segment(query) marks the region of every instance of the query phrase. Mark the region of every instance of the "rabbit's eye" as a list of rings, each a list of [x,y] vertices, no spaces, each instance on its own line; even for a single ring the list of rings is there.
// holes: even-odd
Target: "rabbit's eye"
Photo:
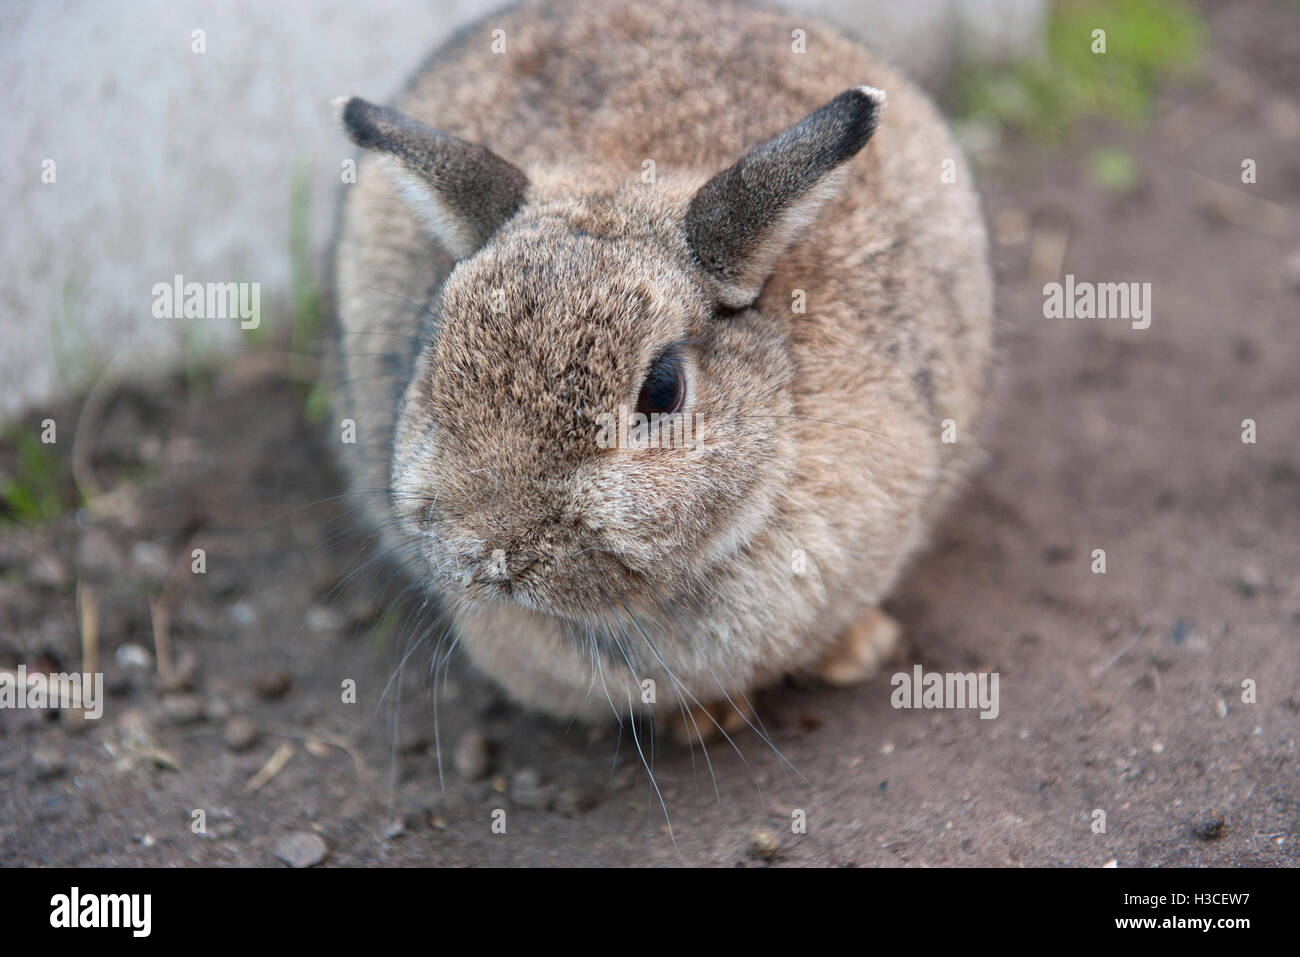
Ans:
[[[653,414],[666,415],[678,412],[684,404],[686,388],[682,358],[675,349],[670,348],[660,355],[652,365],[642,385],[637,403],[637,411],[647,416]]]

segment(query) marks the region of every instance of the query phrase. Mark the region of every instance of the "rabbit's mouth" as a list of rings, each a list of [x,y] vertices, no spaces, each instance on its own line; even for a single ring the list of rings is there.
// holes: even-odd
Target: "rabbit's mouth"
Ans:
[[[507,552],[503,549],[495,549],[490,553],[480,556],[462,556],[456,566],[464,568],[458,576],[463,598],[474,604],[487,605],[510,602],[532,607],[534,603],[532,593],[536,578],[532,574],[545,557],[538,553]]]
[[[544,552],[506,554],[500,548],[484,558],[465,563],[456,581],[456,597],[470,605],[486,607],[508,604],[575,622],[588,622],[627,606],[642,604],[637,598],[652,587],[648,578],[618,555],[602,549],[584,548],[562,556]]]
[[[503,603],[512,603],[535,610],[539,610],[533,597],[532,590],[527,582],[508,577],[499,579],[483,575],[476,575],[464,586],[464,598],[472,603],[485,606]]]

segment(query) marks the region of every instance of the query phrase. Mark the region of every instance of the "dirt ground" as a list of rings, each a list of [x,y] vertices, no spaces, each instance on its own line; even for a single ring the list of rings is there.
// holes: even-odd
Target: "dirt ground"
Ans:
[[[982,163],[1003,327],[1001,414],[988,430],[989,461],[888,606],[907,631],[904,668],[1000,673],[1000,714],[892,709],[888,674],[851,691],[788,686],[759,695],[759,714],[788,766],[754,734],[694,751],[656,739],[653,792],[629,730],[558,725],[515,708],[457,656],[439,689],[435,740],[430,618],[390,570],[365,564],[365,535],[349,523],[321,428],[303,418],[302,387],[286,379],[274,350],[255,351],[217,372],[100,388],[88,400],[32,413],[58,421],[61,482],[77,480],[89,503],[73,514],[0,532],[0,669],[103,670],[109,697],[99,722],[48,712],[0,711],[0,863],[8,865],[559,865],[1295,865],[1300,862],[1300,375],[1300,31],[1293,6],[1257,1],[1206,7],[1212,32],[1203,77],[1163,93],[1150,130],[1085,129],[1081,146],[1118,143],[1137,160],[1141,179],[1130,192],[1097,185],[1078,147],[1056,154],[1007,140]],[[1082,280],[1152,282],[1152,326],[1134,331],[1126,321],[1042,318],[1043,284],[1069,272]],[[1242,159],[1257,160],[1258,184],[1240,184]],[[0,468],[12,475],[18,451],[2,446]],[[206,573],[192,574],[193,549],[205,550]],[[493,810],[506,810],[506,834],[493,833]],[[807,833],[791,831],[794,809],[806,812]],[[1242,443],[1245,418],[1256,421],[1257,442]],[[1096,548],[1106,550],[1106,573],[1092,573]],[[342,702],[346,680],[356,681],[356,703]]]

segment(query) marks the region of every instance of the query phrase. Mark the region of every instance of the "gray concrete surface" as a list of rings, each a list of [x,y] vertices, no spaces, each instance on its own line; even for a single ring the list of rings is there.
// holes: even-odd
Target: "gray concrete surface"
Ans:
[[[346,92],[382,99],[392,93],[425,53],[460,25],[498,6],[489,0],[371,0],[363,4],[293,0],[274,3],[131,0],[121,3],[10,2],[0,7],[0,80],[11,104],[0,114],[0,198],[7,217],[0,235],[0,379],[3,417],[85,384],[93,368],[107,362],[140,371],[181,362],[186,352],[232,347],[241,340],[238,320],[157,319],[153,314],[153,286],[182,274],[188,282],[260,282],[263,325],[288,323],[290,196],[295,177],[310,178],[311,239],[319,252],[327,236],[340,163],[352,152],[336,129],[328,100]],[[858,33],[925,81],[935,82],[958,50],[989,58],[1033,50],[1042,36],[1046,0],[793,0],[787,7],[817,11]],[[204,52],[195,52],[195,31],[202,30]],[[52,159],[54,182],[42,181]]]

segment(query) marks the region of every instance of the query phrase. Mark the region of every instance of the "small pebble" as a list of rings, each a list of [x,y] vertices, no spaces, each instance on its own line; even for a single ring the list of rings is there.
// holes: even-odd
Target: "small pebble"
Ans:
[[[1226,826],[1225,817],[1220,813],[1211,811],[1205,818],[1193,825],[1192,829],[1194,836],[1201,840],[1208,841],[1218,840],[1224,834]]]
[[[255,676],[253,682],[256,693],[265,700],[277,700],[282,698],[292,689],[292,679],[288,672],[281,670],[262,672]]]
[[[237,715],[229,719],[224,729],[224,739],[226,744],[232,751],[241,752],[248,750],[255,744],[258,734],[255,726],[249,718],[241,715]]]
[[[253,605],[246,601],[239,601],[230,606],[229,613],[230,617],[235,624],[246,627],[252,625],[257,619],[256,611]]]
[[[408,806],[400,821],[403,832],[417,832],[429,825],[431,815],[428,809],[416,805]]]
[[[573,788],[566,788],[557,795],[555,805],[557,813],[570,817],[590,811],[597,803],[595,796],[589,793],[579,791]]]
[[[548,802],[548,797],[545,790],[542,786],[540,775],[535,769],[525,768],[515,774],[510,785],[510,798],[522,808],[535,810],[545,808]]]
[[[769,861],[775,858],[779,849],[779,843],[775,834],[768,830],[763,829],[752,832],[749,842],[749,852],[752,856]]]
[[[204,702],[201,696],[194,694],[174,694],[163,697],[163,712],[170,723],[180,725],[196,723],[203,720],[205,716]]]
[[[491,743],[480,733],[471,731],[466,733],[458,743],[453,756],[453,762],[456,772],[468,780],[477,780],[486,776],[490,770],[491,760]]]
[[[309,630],[317,635],[326,636],[337,634],[343,631],[346,623],[343,615],[334,608],[315,606],[308,611],[306,617],[306,623]]]
[[[1268,588],[1270,583],[1268,577],[1260,567],[1253,565],[1246,565],[1239,573],[1237,586],[1240,593],[1246,597],[1252,597]]]
[[[823,720],[820,716],[813,714],[801,714],[799,718],[799,725],[805,731],[809,733],[817,730],[823,724]]]
[[[206,712],[209,719],[216,721],[224,721],[231,717],[234,710],[228,697],[224,694],[209,694],[206,703]]]
[[[147,541],[138,541],[132,546],[131,555],[131,562],[134,569],[137,573],[150,578],[166,578],[170,570],[170,564],[166,550],[156,543]]]
[[[304,868],[314,866],[324,861],[328,853],[328,848],[324,840],[314,833],[301,831],[291,833],[279,839],[274,846],[273,854],[293,868]]]
[[[51,749],[41,749],[32,753],[32,762],[34,767],[35,775],[38,780],[49,780],[63,775],[67,770],[66,760],[63,754]]]
[[[117,721],[116,727],[122,746],[128,750],[148,750],[154,746],[154,739],[152,722],[144,712],[136,709],[131,709],[123,712]]]
[[[151,668],[153,663],[152,655],[144,646],[132,643],[126,643],[117,648],[114,655],[117,664],[124,669],[130,668],[147,669]]]

